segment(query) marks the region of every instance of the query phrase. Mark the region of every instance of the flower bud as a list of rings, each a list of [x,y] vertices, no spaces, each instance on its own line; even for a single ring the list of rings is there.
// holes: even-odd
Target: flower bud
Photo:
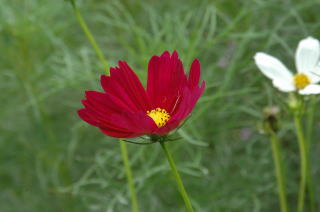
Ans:
[[[289,108],[293,110],[294,111],[299,109],[300,108],[300,104],[301,104],[299,100],[296,95],[292,94],[290,94],[288,100],[288,104]]]
[[[276,105],[272,105],[267,107],[263,109],[262,126],[263,129],[262,129],[264,133],[276,133],[279,129],[280,112],[280,108]]]

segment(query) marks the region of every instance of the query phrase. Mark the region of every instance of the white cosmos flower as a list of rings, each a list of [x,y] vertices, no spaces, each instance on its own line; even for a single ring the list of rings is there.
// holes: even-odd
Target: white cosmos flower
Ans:
[[[294,74],[291,72],[276,58],[267,54],[260,52],[256,53],[254,57],[256,64],[264,75],[272,80],[274,86],[278,88],[281,91],[285,92],[289,92],[298,91],[301,95],[316,94],[320,94],[320,85],[315,84],[320,81],[320,45],[318,40],[311,37],[309,37],[300,41],[295,55],[295,62],[298,74]]]

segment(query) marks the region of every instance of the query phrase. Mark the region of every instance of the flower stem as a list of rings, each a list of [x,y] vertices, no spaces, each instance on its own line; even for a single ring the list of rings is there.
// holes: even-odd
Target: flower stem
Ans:
[[[283,165],[283,161],[281,156],[281,152],[278,138],[276,134],[274,133],[272,133],[270,137],[270,141],[271,141],[273,155],[275,168],[275,172],[278,186],[279,198],[280,202],[281,212],[288,212],[287,200],[286,195],[286,189],[285,182]]]
[[[312,178],[312,171],[310,161],[311,158],[310,149],[311,144],[312,136],[314,121],[314,114],[315,108],[317,101],[317,99],[315,95],[312,95],[311,97],[311,101],[307,116],[307,129],[306,133],[307,151],[307,166],[308,164],[307,171],[307,183],[309,196],[310,202],[310,206],[311,212],[315,212],[316,210],[316,204],[315,197],[314,186]]]
[[[74,11],[77,19],[83,31],[94,49],[98,57],[103,65],[105,71],[108,76],[109,73],[109,66],[106,59],[105,59],[101,50],[95,40],[93,36],[83,18],[81,14],[74,1],[72,0],[71,0],[71,4]]]
[[[317,100],[315,95],[312,95],[311,98],[310,104],[308,108],[307,117],[307,124],[306,139],[308,142],[309,144],[312,138],[312,135],[314,123],[314,114],[316,107]]]
[[[81,27],[87,38],[93,47],[96,53],[96,54],[103,65],[106,75],[109,75],[109,66],[106,59],[105,59],[101,50],[95,40],[92,34],[84,20],[81,14],[74,1],[75,0],[69,0],[75,13],[77,19]],[[131,197],[131,201],[133,212],[137,212],[139,211],[138,207],[138,203],[135,191],[135,186],[134,186],[132,174],[128,157],[128,154],[126,145],[125,141],[124,141],[120,139],[120,143],[122,158],[123,158],[125,171],[129,187]]]
[[[124,141],[120,139],[120,143],[123,160],[126,174],[127,176],[127,180],[131,197],[131,201],[132,207],[133,212],[137,212],[139,211],[137,198],[136,195],[135,188],[132,176],[132,174],[128,157],[128,154],[126,145],[125,141]]]
[[[179,191],[183,199],[188,212],[192,212],[195,210],[193,210],[191,202],[185,189],[181,178],[179,173],[177,169],[174,161],[170,153],[169,152],[165,142],[160,142],[162,148],[165,154],[170,165],[171,169],[176,181],[178,188]]]
[[[307,146],[304,137],[299,114],[296,113],[294,116],[294,119],[298,141],[300,152],[300,178],[299,194],[298,203],[298,207],[297,211],[299,212],[303,212],[304,210],[304,204],[306,187],[307,175],[308,162],[307,155]]]

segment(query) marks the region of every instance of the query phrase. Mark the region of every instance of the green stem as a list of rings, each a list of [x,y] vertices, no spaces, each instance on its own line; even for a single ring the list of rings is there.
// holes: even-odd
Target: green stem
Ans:
[[[312,138],[312,134],[314,125],[314,113],[316,108],[317,99],[315,95],[312,95],[311,98],[310,104],[307,116],[307,124],[306,139],[308,143],[309,144]]]
[[[279,142],[277,135],[274,133],[272,133],[270,137],[272,148],[273,155],[275,168],[275,172],[278,186],[279,197],[281,209],[281,212],[288,212],[287,200],[286,195],[286,190],[284,174],[283,163]]]
[[[300,152],[300,162],[301,160],[300,167],[300,185],[299,189],[298,208],[297,212],[303,212],[304,210],[305,193],[306,189],[307,171],[308,166],[307,153],[307,146],[304,137],[302,128],[299,114],[295,114],[294,117],[294,119],[298,141]]]
[[[126,145],[125,141],[124,141],[120,139],[120,143],[123,160],[126,174],[127,176],[127,180],[131,197],[131,200],[132,208],[134,212],[138,212],[139,211],[137,198],[136,195],[135,188],[132,176],[132,174],[128,157],[128,154]]]
[[[71,2],[71,3],[77,19],[83,31],[87,37],[89,41],[93,47],[97,55],[104,67],[105,71],[108,76],[109,73],[109,66],[105,58],[104,57],[102,52],[95,40],[93,36],[83,18],[80,12],[75,3],[73,0]]]
[[[96,53],[96,54],[103,65],[105,70],[106,75],[109,75],[109,66],[106,59],[105,59],[101,50],[95,40],[87,25],[82,17],[82,16],[75,3],[74,0],[70,0],[70,2],[75,13],[77,19],[81,27],[89,41],[93,47]],[[131,201],[133,212],[137,212],[139,211],[138,207],[138,203],[135,191],[135,186],[134,186],[132,174],[128,157],[128,154],[126,145],[125,141],[124,141],[120,139],[120,143],[122,158],[123,158],[126,175],[131,197]]]
[[[312,176],[312,171],[310,161],[311,157],[310,150],[312,136],[314,121],[314,113],[317,100],[315,95],[312,95],[311,97],[311,101],[307,116],[307,129],[306,133],[307,151],[307,166],[308,164],[307,171],[307,183],[309,196],[311,208],[311,212],[315,212],[316,210],[316,204],[315,197],[314,186]]]
[[[193,210],[191,202],[185,189],[181,178],[179,173],[177,169],[174,161],[170,153],[169,152],[165,142],[160,142],[162,148],[165,154],[170,165],[171,169],[176,181],[178,188],[179,191],[183,199],[188,212],[192,212],[195,210]]]

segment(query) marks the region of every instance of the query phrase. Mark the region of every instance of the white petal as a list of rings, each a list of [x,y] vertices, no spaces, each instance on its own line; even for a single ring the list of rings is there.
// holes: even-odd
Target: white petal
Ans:
[[[319,72],[317,70],[319,69],[316,67],[313,69],[314,70],[308,73],[305,73],[309,78],[312,84],[318,83],[320,80],[320,69]]]
[[[320,82],[320,64],[318,63],[312,70],[308,75],[311,80],[312,83],[316,83]]]
[[[312,72],[314,68],[319,61],[320,53],[320,45],[318,40],[314,38],[310,37],[309,37],[305,39],[304,39],[299,42],[295,57],[296,66],[299,73],[308,73]]]
[[[303,89],[298,92],[303,95],[318,94],[320,93],[320,85],[312,84],[311,84],[307,86]]]
[[[293,82],[293,78],[291,81],[274,80],[273,81],[273,85],[281,91],[286,92],[292,92],[296,90],[296,88]]]
[[[257,65],[263,74],[273,81],[274,86],[278,88],[280,90],[286,92],[290,92],[295,90],[295,87],[293,83],[293,76],[291,72],[276,58],[267,54],[259,52],[254,57],[256,65]]]

